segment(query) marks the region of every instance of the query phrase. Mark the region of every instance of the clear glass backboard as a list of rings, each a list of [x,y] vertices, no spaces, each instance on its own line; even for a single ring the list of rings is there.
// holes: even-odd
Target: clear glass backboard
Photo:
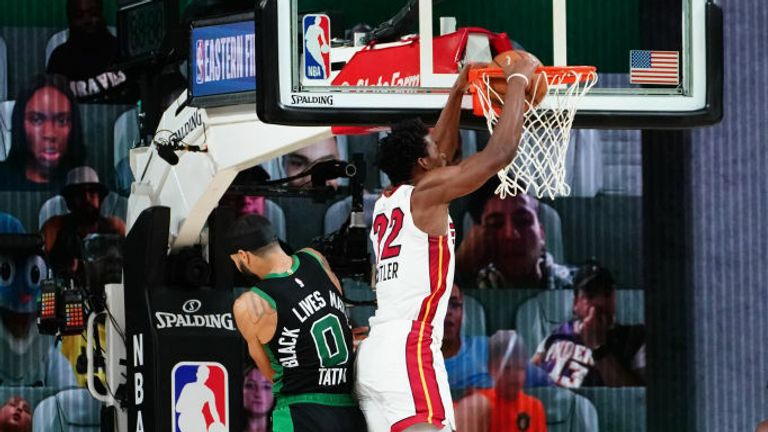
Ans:
[[[598,85],[582,100],[575,127],[632,128],[683,128],[715,123],[722,117],[722,15],[719,7],[710,0],[490,0],[486,1],[432,0],[369,2],[346,0],[263,0],[257,12],[257,107],[262,121],[287,124],[384,124],[405,116],[420,115],[427,121],[435,120],[462,63],[488,60],[509,46],[532,52],[546,65],[589,65],[598,68]],[[482,126],[485,120],[471,115],[471,97],[464,98],[464,126]]]

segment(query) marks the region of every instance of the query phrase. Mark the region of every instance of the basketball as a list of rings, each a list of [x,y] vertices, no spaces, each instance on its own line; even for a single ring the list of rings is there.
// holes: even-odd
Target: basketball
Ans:
[[[546,95],[548,88],[545,75],[537,73],[534,78],[530,80],[526,89],[526,100],[530,102],[531,106],[535,107],[539,105]],[[499,54],[495,57],[493,63],[503,69],[514,61],[520,59],[524,56],[529,56],[541,67],[541,62],[533,54],[520,50],[510,50]],[[496,89],[499,84],[494,85],[492,80],[492,88]],[[507,93],[505,88],[504,91],[499,91],[499,94]]]
[[[321,51],[321,53],[325,54],[329,52],[330,50],[330,49],[329,45],[325,44],[327,45],[322,45],[320,49]]]
[[[534,107],[538,106],[547,94],[548,89],[548,85],[546,75],[543,73],[537,73],[534,77],[526,90],[526,98],[531,104]]]

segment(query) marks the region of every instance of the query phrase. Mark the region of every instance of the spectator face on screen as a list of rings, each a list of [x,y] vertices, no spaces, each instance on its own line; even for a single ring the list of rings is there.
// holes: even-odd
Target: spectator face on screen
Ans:
[[[314,163],[323,160],[339,159],[339,155],[337,145],[335,138],[331,138],[314,144],[288,154],[283,157],[283,164],[286,175],[291,176],[296,175],[308,168]],[[301,186],[310,182],[310,177],[306,176],[291,181],[288,184],[292,186]],[[326,183],[335,188],[338,184],[338,180],[331,180]]]
[[[510,401],[516,399],[523,388],[525,384],[526,372],[526,366],[524,361],[509,361],[504,365],[499,361],[495,361],[488,364],[491,368],[491,374],[494,380],[496,391],[499,396]]]
[[[71,104],[66,95],[52,87],[43,87],[34,92],[25,108],[24,117],[24,130],[31,155],[33,164],[32,169],[47,171],[55,170],[59,165],[68,149],[68,145],[72,126],[72,115]]]
[[[31,425],[31,410],[27,401],[21,397],[17,396],[12,396],[5,404],[0,407],[0,431],[7,432],[28,432],[32,430]]]
[[[463,295],[458,285],[454,284],[452,289],[444,322],[444,338],[450,341],[455,341],[459,339],[463,316]]]
[[[609,325],[614,323],[616,310],[615,301],[615,291],[592,293],[582,290],[577,290],[574,300],[574,305],[573,309],[575,318],[583,320],[589,316],[590,309],[594,308],[594,313],[607,321]]]
[[[244,407],[249,416],[265,416],[271,408],[273,403],[272,383],[263,376],[257,368],[253,368],[246,376],[244,381],[243,392]]]
[[[72,208],[69,209],[78,219],[84,222],[92,222],[98,220],[100,213],[100,209],[102,202],[102,196],[100,191],[96,186],[86,185],[73,188],[73,192],[71,197]]]
[[[515,400],[525,385],[527,358],[522,340],[511,330],[499,330],[489,338],[489,371],[494,381],[494,387],[499,396],[508,400]]]
[[[105,28],[105,22],[102,15],[102,5],[100,0],[68,0],[67,11],[70,31],[77,35],[92,35]]]
[[[536,203],[534,199],[526,195],[513,196],[502,199],[495,195],[486,202],[481,218],[481,224],[484,234],[483,251],[490,255],[489,260],[495,263],[497,267],[508,281],[517,281],[529,279],[538,279],[539,274],[538,265],[544,251],[545,242],[544,232],[537,215]]]

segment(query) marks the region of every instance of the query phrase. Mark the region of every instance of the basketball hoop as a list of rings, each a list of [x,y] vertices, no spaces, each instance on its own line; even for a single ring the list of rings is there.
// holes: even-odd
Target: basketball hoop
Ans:
[[[556,195],[565,196],[570,195],[570,187],[565,180],[565,162],[572,124],[581,99],[597,82],[596,68],[591,66],[568,66],[564,67],[539,67],[531,94],[535,95],[544,90],[549,91],[540,105],[535,106],[533,101],[526,97],[522,136],[516,155],[512,162],[498,173],[501,184],[495,191],[502,199],[509,195],[528,192],[529,186],[539,199],[546,195],[553,199]],[[470,91],[473,95],[473,114],[486,117],[488,129],[492,132],[499,120],[504,101],[502,93],[506,91],[505,75],[500,68],[484,68],[470,70]],[[540,88],[546,84],[548,89]]]

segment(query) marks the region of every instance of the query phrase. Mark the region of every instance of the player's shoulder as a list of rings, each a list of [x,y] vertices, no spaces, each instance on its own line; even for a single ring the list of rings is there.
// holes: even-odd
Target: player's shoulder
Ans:
[[[257,319],[263,316],[265,310],[274,309],[274,302],[266,294],[255,289],[252,289],[240,294],[233,304],[233,312],[235,316],[244,318]]]

